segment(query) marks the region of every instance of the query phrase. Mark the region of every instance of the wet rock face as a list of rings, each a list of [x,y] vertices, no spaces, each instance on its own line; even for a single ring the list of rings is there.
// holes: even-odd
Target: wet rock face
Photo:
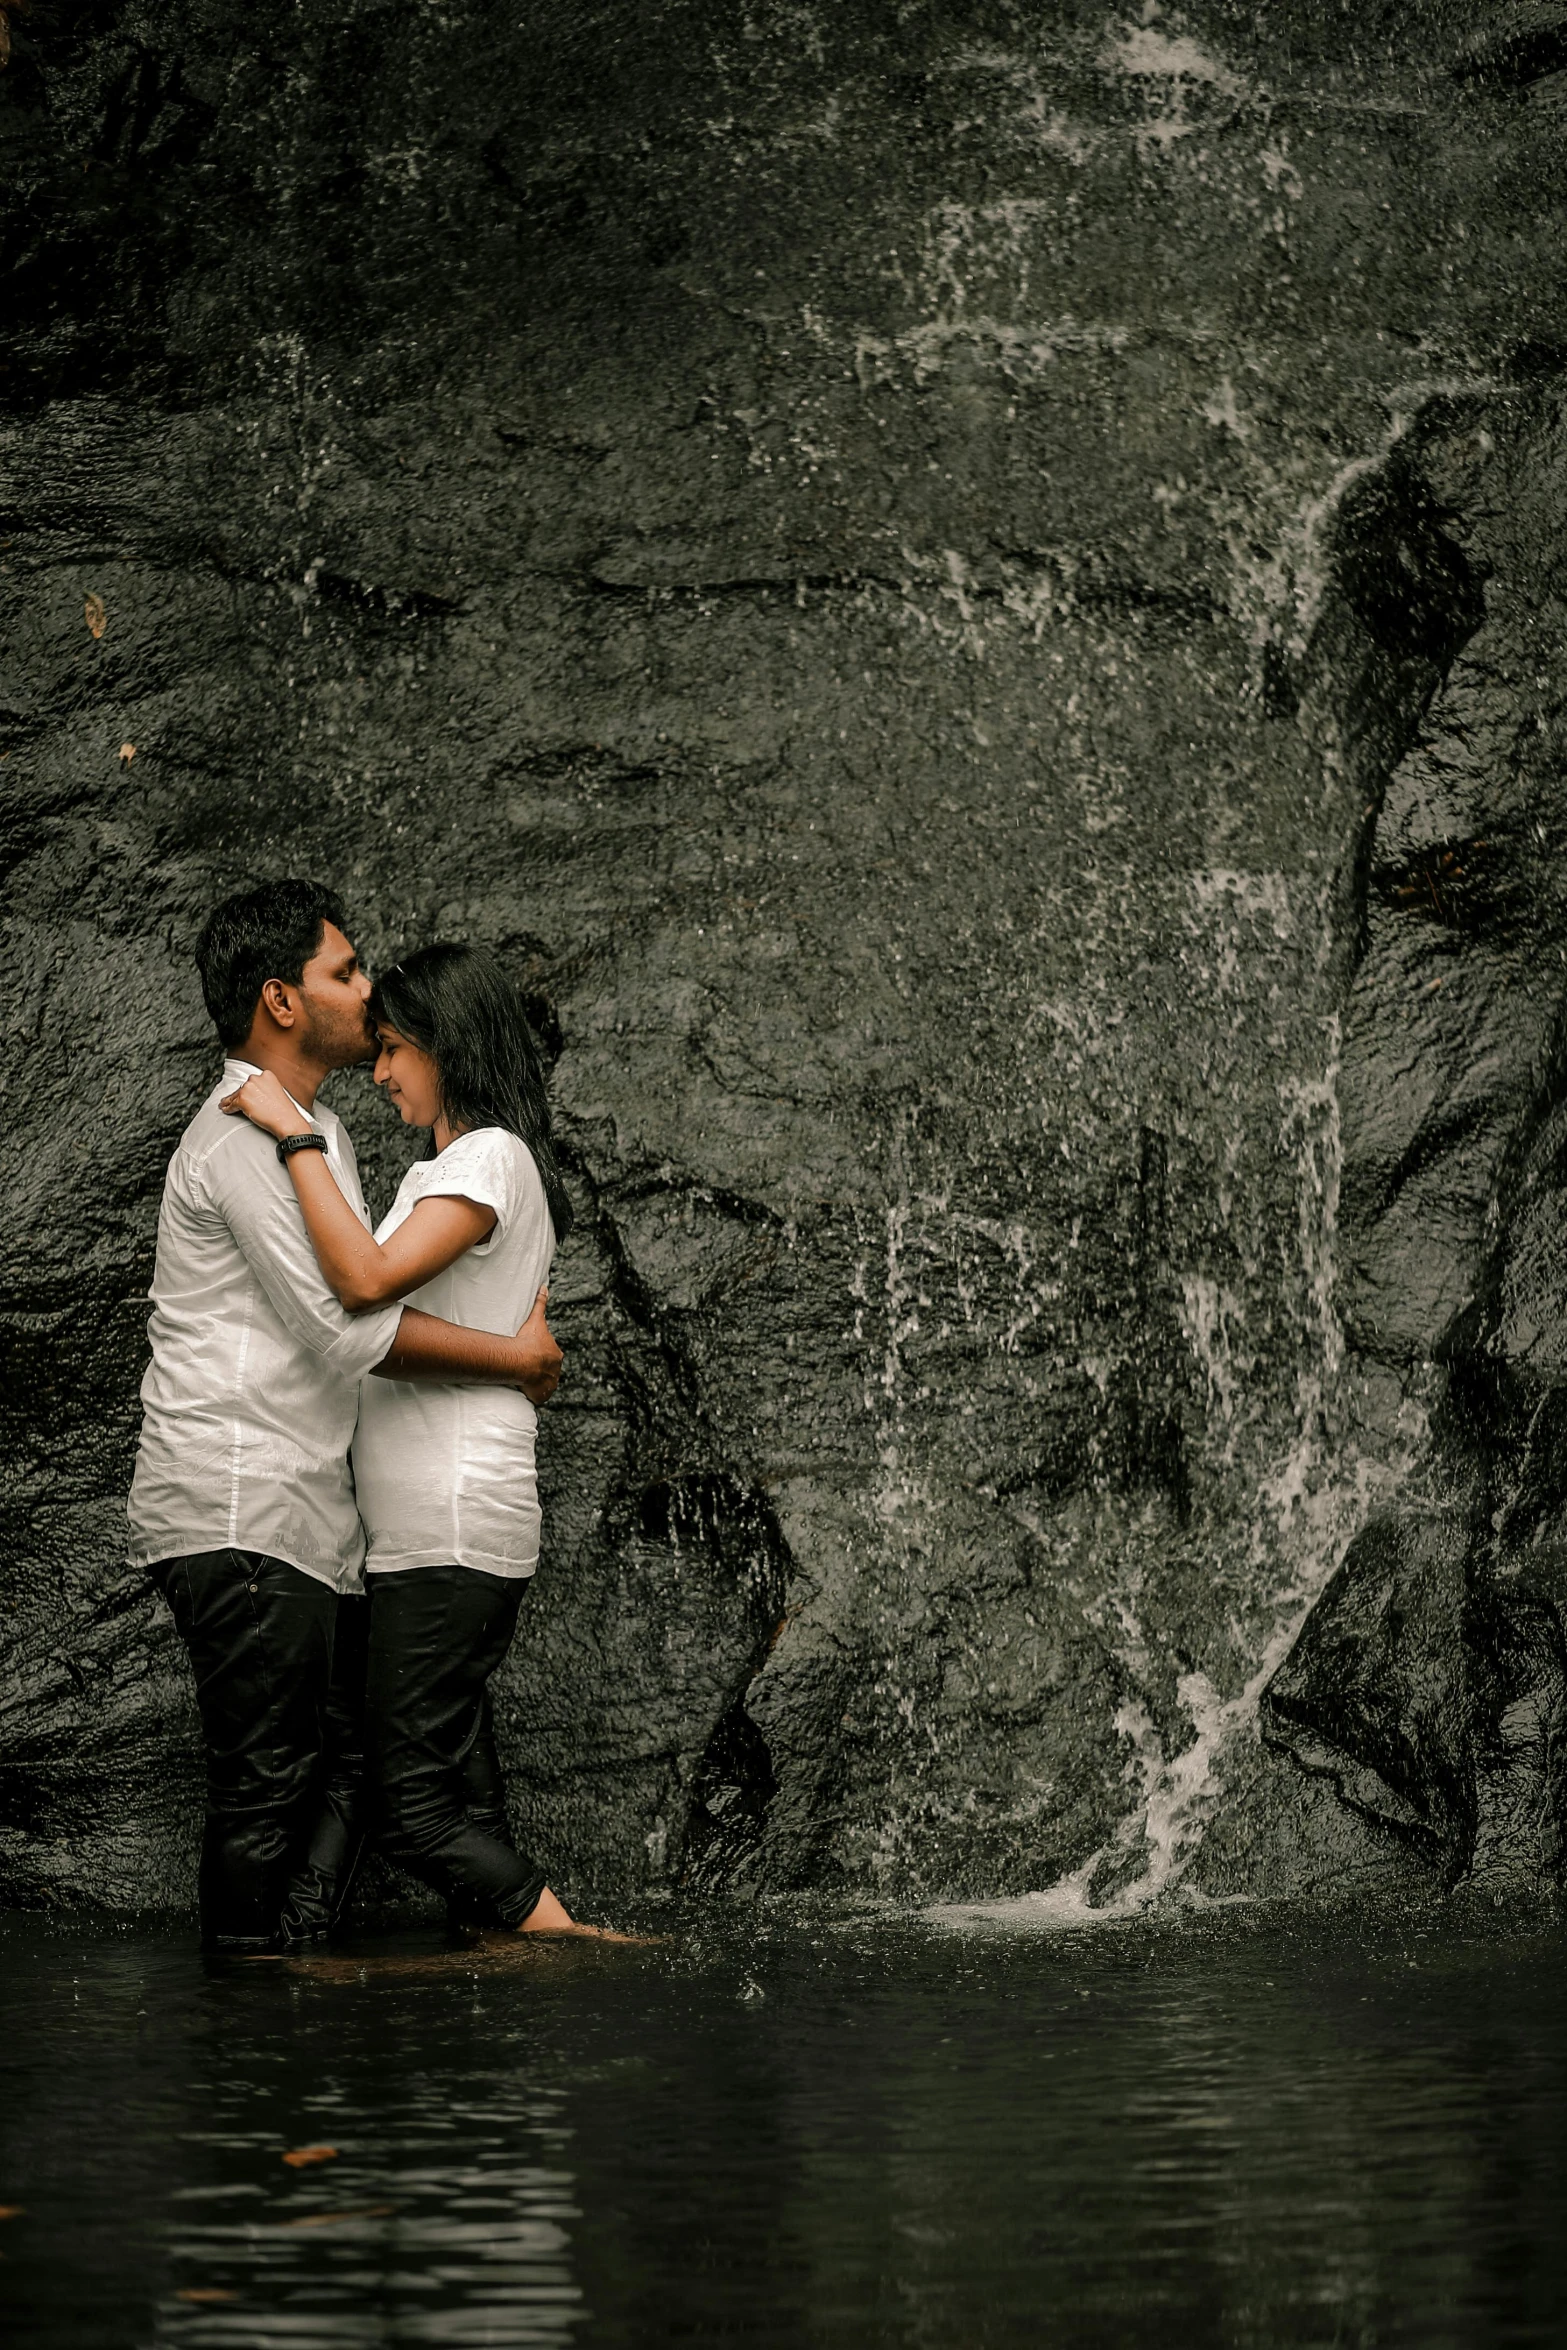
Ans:
[[[1549,405],[1521,418],[1479,403],[1468,431],[1429,450],[1464,569],[1448,568],[1461,589],[1483,580],[1483,603],[1388,783],[1370,841],[1365,951],[1350,990],[1342,1071],[1344,1322],[1362,1363],[1382,1366],[1425,1428],[1410,1478],[1356,1538],[1264,1700],[1265,1729],[1275,1743],[1456,1880],[1503,1887],[1551,1880],[1559,1860],[1567,1654],[1562,1635],[1563,1385],[1563,974],[1567,961],[1562,802],[1564,583],[1561,561],[1540,549],[1536,523],[1564,489],[1562,419]]]
[[[0,1860],[13,1898],[187,1899],[198,1768],[183,1659],[119,1552],[161,1168],[214,1066],[187,951],[212,898],[267,873],[320,871],[345,889],[369,960],[436,934],[492,943],[530,992],[582,1215],[554,1285],[569,1370],[541,1445],[547,1552],[496,1701],[521,1827],[562,1884],[992,1896],[1074,1879],[1085,1904],[1452,1873],[1550,1779],[1557,1495],[1558,627],[1562,126],[1540,14],[1271,12],[954,9],[296,9],[284,28],[224,5],[59,5],[14,19],[0,95],[7,162],[3,725],[8,836],[5,1677],[0,1707]],[[408,1145],[358,1078],[336,1096],[383,1203]]]

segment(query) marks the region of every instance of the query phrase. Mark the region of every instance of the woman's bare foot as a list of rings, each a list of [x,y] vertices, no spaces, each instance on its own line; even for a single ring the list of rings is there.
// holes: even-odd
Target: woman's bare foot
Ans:
[[[643,1941],[645,1937],[624,1934],[574,1921],[556,1896],[546,1887],[534,1909],[516,1930],[521,1933],[541,1933],[578,1936],[625,1944]]]

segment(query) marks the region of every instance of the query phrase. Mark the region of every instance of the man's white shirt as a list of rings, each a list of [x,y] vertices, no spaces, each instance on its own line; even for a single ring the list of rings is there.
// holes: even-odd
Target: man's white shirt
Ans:
[[[350,1316],[328,1288],[315,1256],[292,1183],[271,1135],[218,1107],[256,1068],[230,1056],[220,1082],[184,1133],[168,1170],[160,1214],[149,1334],[153,1355],[141,1389],[145,1415],[129,1504],[133,1564],[232,1546],[278,1557],[342,1592],[360,1589],[364,1540],[348,1456],[357,1418],[359,1382],[393,1347],[402,1308],[398,1305]],[[318,1106],[310,1121],[327,1138],[327,1161],[354,1213],[368,1226],[352,1144],[336,1115]]]

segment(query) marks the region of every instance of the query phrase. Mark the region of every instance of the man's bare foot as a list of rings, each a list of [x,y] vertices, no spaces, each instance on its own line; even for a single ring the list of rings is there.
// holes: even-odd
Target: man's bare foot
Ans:
[[[516,1930],[521,1933],[540,1933],[578,1936],[625,1944],[643,1941],[645,1937],[624,1934],[574,1921],[556,1896],[546,1887],[534,1909]]]

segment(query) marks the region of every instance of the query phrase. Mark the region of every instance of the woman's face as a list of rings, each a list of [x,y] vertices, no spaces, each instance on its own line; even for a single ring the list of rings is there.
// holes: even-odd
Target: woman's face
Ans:
[[[434,1128],[440,1113],[440,1090],[436,1063],[430,1053],[383,1021],[376,1026],[379,1049],[374,1070],[374,1082],[384,1088],[405,1124]]]

